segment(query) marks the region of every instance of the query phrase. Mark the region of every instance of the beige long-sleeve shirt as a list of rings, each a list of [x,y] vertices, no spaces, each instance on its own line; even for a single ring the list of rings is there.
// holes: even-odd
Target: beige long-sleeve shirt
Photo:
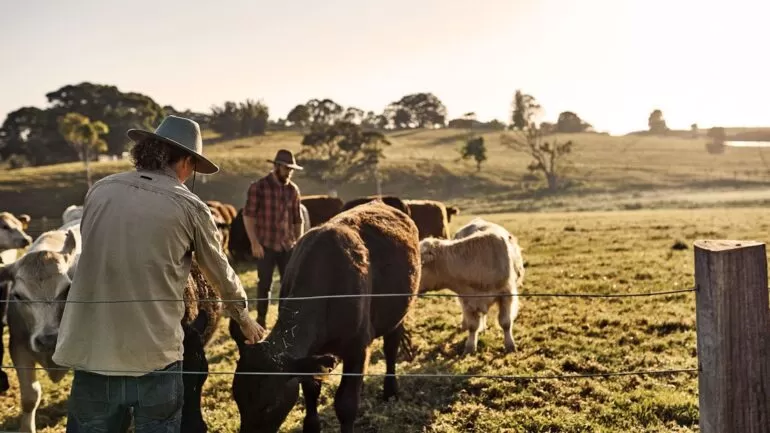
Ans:
[[[208,207],[182,184],[170,170],[160,171],[132,171],[109,176],[95,183],[86,196],[81,224],[82,250],[67,301],[142,301],[110,303],[67,303],[64,311],[53,361],[60,365],[107,375],[138,376],[183,359],[183,333],[180,323],[184,313],[184,304],[180,301],[143,302],[154,299],[181,299],[190,269],[193,249],[201,269],[211,284],[220,289],[223,299],[243,302],[225,302],[225,308],[232,316],[243,313],[246,308],[246,295],[238,277],[221,251],[220,236]]]

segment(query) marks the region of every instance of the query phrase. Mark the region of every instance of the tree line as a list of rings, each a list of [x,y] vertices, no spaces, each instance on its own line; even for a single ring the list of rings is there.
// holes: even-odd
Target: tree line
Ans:
[[[14,167],[43,165],[89,159],[94,160],[99,154],[120,155],[127,150],[130,143],[125,136],[125,131],[130,128],[153,129],[165,115],[174,114],[192,118],[201,124],[202,128],[213,130],[225,139],[265,134],[268,130],[300,129],[304,134],[320,127],[333,125],[339,122],[368,130],[382,131],[421,128],[472,128],[476,130],[503,130],[510,126],[498,120],[483,122],[467,118],[447,119],[446,105],[435,95],[428,92],[409,94],[388,104],[381,113],[366,111],[353,106],[346,107],[330,99],[311,99],[292,108],[286,116],[272,121],[268,106],[261,101],[247,99],[241,102],[229,101],[211,107],[210,112],[204,113],[175,109],[172,105],[161,106],[148,95],[135,92],[123,92],[115,86],[84,82],[79,84],[67,85],[46,94],[48,106],[44,108],[28,106],[20,108],[7,115],[0,129],[0,157]],[[591,127],[572,112],[564,112],[556,123],[548,127],[554,132],[580,132]],[[69,130],[65,133],[62,124],[72,123],[74,118],[64,119],[70,114],[81,116],[77,122],[87,125],[81,131],[86,135],[98,132],[96,137],[77,137],[77,131]],[[514,112],[510,128],[520,126],[522,113]],[[515,100],[522,99],[521,92],[517,92]]]

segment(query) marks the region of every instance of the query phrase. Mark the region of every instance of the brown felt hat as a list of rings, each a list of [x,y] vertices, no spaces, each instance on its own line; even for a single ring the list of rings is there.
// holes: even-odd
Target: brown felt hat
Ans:
[[[153,138],[188,152],[195,158],[196,162],[195,167],[195,171],[203,174],[212,174],[218,172],[219,168],[212,162],[203,156],[202,143],[202,136],[199,125],[197,122],[187,118],[170,115],[166,117],[154,132],[147,131],[139,129],[128,129],[127,136],[133,141],[138,142],[146,138]]]
[[[269,162],[283,165],[296,170],[303,170],[303,167],[298,165],[295,158],[294,154],[289,150],[281,149],[277,151],[274,160],[266,160]]]

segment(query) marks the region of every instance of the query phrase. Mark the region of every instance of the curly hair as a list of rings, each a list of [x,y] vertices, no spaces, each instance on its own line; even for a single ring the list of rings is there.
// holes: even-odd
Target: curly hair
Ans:
[[[145,138],[134,145],[130,151],[130,155],[135,168],[138,170],[160,170],[172,165],[185,157],[192,155],[176,147],[159,140],[151,138]]]

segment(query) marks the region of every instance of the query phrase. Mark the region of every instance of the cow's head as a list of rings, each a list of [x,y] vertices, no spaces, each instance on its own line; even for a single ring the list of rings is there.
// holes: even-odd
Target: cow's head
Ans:
[[[329,372],[336,366],[338,359],[331,355],[312,356],[299,359],[294,359],[270,347],[273,343],[268,340],[252,345],[247,345],[243,334],[237,324],[231,319],[229,327],[230,333],[238,346],[240,354],[232,385],[233,396],[241,417],[241,433],[277,432],[296,403],[299,393],[299,380],[308,374],[320,374]]]
[[[7,212],[2,212],[0,215],[0,250],[5,250],[25,248],[32,243],[32,239],[24,231],[28,226],[30,219],[29,215],[20,215],[18,218]]]
[[[12,281],[10,298],[13,302],[12,306],[22,320],[30,338],[29,345],[33,351],[41,353],[52,353],[55,349],[59,326],[64,308],[71,281],[73,265],[76,259],[77,242],[73,231],[67,231],[61,251],[31,251],[12,264],[0,268],[0,281]]]
[[[440,279],[436,264],[438,256],[441,252],[442,246],[445,241],[433,237],[429,237],[421,240],[419,244],[420,248],[421,266],[419,293],[423,293],[443,289]]]
[[[447,218],[447,222],[451,222],[453,216],[460,214],[460,210],[458,207],[452,206],[447,206],[446,208]]]

